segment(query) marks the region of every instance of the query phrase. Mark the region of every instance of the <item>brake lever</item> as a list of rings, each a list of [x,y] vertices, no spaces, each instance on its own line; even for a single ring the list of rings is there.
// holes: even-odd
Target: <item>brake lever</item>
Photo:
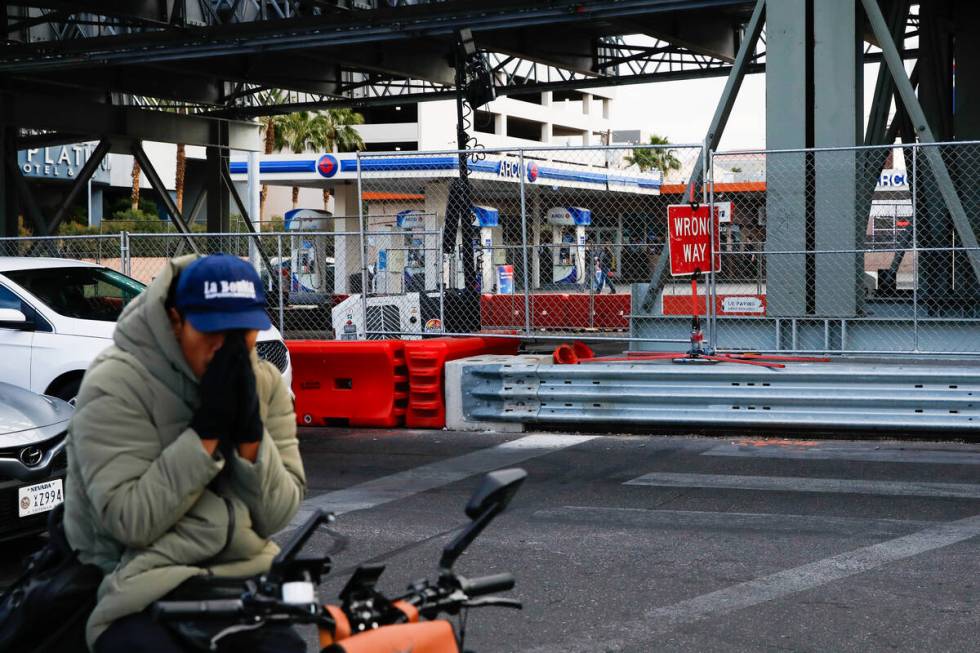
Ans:
[[[468,608],[493,607],[498,607],[521,610],[523,609],[522,603],[518,600],[500,597],[485,597],[480,599],[468,600],[461,605]]]

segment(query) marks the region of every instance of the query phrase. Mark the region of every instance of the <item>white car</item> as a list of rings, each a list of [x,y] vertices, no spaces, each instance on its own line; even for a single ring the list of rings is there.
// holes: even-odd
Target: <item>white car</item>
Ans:
[[[69,401],[75,397],[84,372],[96,355],[111,344],[115,324],[124,306],[146,288],[142,283],[106,267],[77,260],[28,257],[0,257],[0,382],[5,382]],[[273,363],[283,375],[287,385],[291,385],[292,371],[288,352],[279,332],[274,328],[260,332],[256,348],[259,356]]]

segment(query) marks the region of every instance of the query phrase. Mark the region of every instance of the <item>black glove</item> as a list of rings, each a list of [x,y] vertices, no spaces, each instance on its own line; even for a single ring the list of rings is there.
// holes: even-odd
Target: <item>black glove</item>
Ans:
[[[262,439],[264,428],[260,414],[256,380],[249,355],[244,343],[244,339],[239,335],[241,357],[236,379],[236,384],[239,411],[235,429],[230,433],[231,440],[237,444],[258,442]]]
[[[215,354],[205,371],[199,385],[201,403],[190,424],[202,439],[228,440],[235,428],[239,412],[239,401],[236,379],[237,381],[244,345],[240,346],[226,338],[225,343]]]

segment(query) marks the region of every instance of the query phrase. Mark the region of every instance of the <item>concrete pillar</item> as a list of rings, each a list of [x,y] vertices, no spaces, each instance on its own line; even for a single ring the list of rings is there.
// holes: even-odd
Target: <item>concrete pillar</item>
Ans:
[[[439,285],[439,277],[442,266],[443,255],[441,238],[438,234],[444,225],[445,211],[448,194],[448,184],[444,181],[430,182],[424,187],[425,204],[424,208],[425,216],[424,220],[425,231],[435,234],[425,237],[425,290],[437,290]],[[444,279],[443,283],[448,283],[449,279]]]
[[[808,145],[808,117],[811,104],[808,85],[807,0],[782,0],[767,4],[766,46],[767,54],[766,77],[766,144],[768,149],[802,148]],[[802,153],[766,154],[767,199],[766,251],[804,251],[807,243],[807,176],[806,155]],[[769,256],[766,262],[767,286],[767,314],[771,316],[798,316],[806,314],[807,304],[806,256],[802,254]]]
[[[582,93],[582,113],[585,115],[591,115],[592,109],[592,100],[593,96],[588,93]]]
[[[543,123],[541,127],[541,141],[544,143],[551,143],[553,136],[553,127],[552,123]]]
[[[860,0],[822,0],[813,15],[813,72],[814,86],[813,117],[814,147],[855,146],[863,141],[863,52],[856,4]],[[814,159],[814,250],[856,250],[864,247],[867,217],[857,215],[858,167],[859,152],[854,151],[815,152]],[[820,316],[848,317],[857,315],[863,279],[864,256],[860,254],[818,254],[814,256],[814,313]]]
[[[362,247],[360,237],[356,235],[336,235],[334,246],[335,269],[334,278],[334,294],[350,294],[349,276],[361,272]],[[334,191],[335,211],[334,232],[357,234],[359,227],[357,196],[357,186],[350,184],[336,186]]]
[[[507,136],[507,114],[501,113],[495,115],[494,122],[494,134],[501,136]]]
[[[89,226],[96,227],[100,226],[103,218],[103,187],[100,185],[95,185],[90,182],[89,187],[90,191],[88,205],[88,220]]]
[[[541,106],[551,106],[553,98],[553,93],[550,91],[546,91],[541,93]]]

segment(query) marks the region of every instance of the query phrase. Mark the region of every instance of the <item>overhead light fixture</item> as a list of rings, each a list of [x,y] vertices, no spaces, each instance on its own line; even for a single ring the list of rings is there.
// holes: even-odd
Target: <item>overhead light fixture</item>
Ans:
[[[464,72],[463,86],[461,90],[471,108],[475,109],[495,99],[496,95],[493,74],[485,57],[476,47],[471,30],[463,28],[458,34],[458,46],[460,50]]]

